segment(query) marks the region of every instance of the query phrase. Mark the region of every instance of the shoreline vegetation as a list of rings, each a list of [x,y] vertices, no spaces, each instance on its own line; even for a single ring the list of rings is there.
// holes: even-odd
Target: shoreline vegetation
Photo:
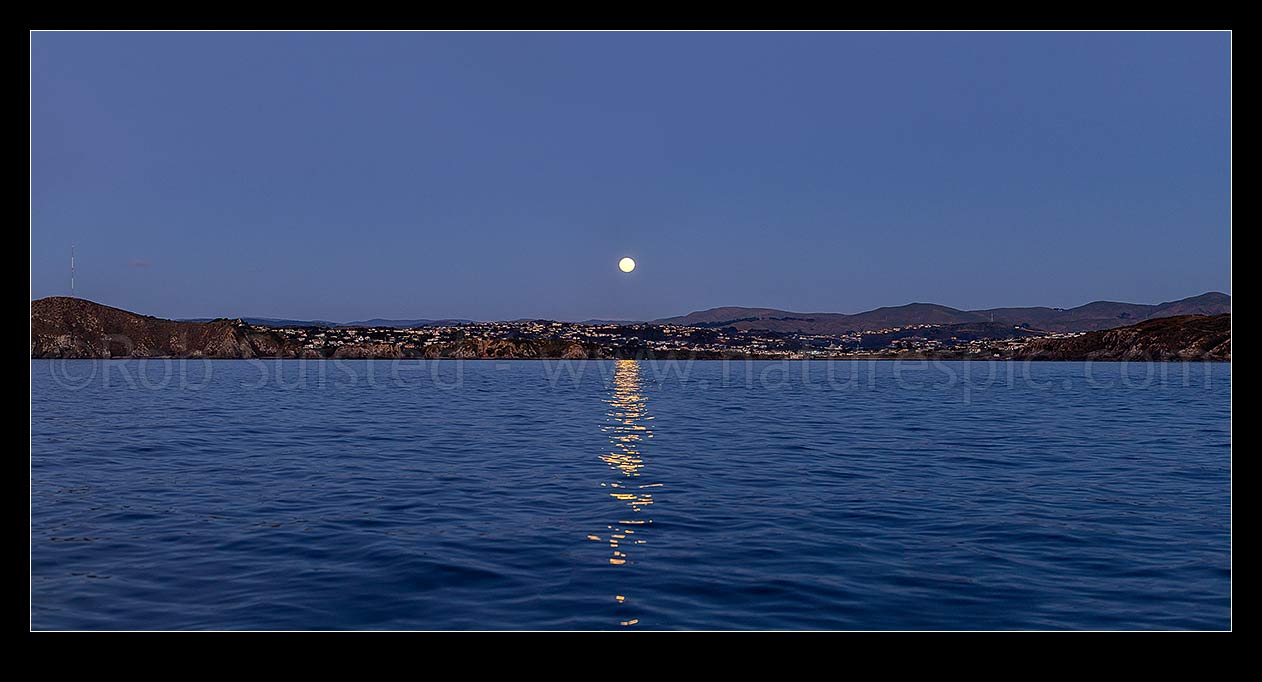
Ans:
[[[832,334],[820,334],[659,323],[567,323],[544,320],[480,323],[431,324],[414,327],[274,326],[240,320],[178,321],[145,316],[77,298],[51,297],[31,302],[31,359],[251,359],[364,360],[788,360],[1031,361],[1230,362],[1231,313],[1179,315],[1150,319],[1131,325],[1092,331],[1053,332],[1020,325],[990,323],[914,324]]]

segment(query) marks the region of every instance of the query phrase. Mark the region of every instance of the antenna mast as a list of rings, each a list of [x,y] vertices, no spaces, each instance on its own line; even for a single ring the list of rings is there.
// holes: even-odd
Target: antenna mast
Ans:
[[[72,242],[71,248],[70,263],[70,293],[71,297],[75,297],[75,246]]]

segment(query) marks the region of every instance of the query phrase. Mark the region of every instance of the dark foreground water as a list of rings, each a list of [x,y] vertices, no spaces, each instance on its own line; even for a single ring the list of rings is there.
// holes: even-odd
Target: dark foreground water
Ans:
[[[31,618],[35,629],[791,629],[1228,628],[1230,624],[1230,366],[1201,364],[698,362],[32,361]]]

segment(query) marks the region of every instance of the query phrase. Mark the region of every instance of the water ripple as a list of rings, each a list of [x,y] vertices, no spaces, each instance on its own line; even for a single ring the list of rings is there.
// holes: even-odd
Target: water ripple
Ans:
[[[433,362],[394,367],[388,362],[217,362],[196,365],[197,385],[168,381],[157,363],[32,361],[31,469],[32,621],[36,629],[842,629],[994,628],[1215,629],[1230,627],[1230,367],[1037,363],[1012,380],[989,363],[944,363],[937,370],[903,371],[888,363],[694,363],[672,369],[637,362]],[[77,370],[93,379],[76,383],[65,378]]]

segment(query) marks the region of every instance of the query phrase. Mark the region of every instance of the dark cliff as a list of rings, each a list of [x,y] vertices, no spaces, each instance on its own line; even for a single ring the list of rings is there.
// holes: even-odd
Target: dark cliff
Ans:
[[[208,322],[179,322],[141,315],[80,299],[64,297],[51,297],[31,302],[31,358],[195,357],[222,358],[248,358],[274,355],[284,344],[275,334],[253,331],[239,320],[216,320]]]
[[[1089,332],[1077,337],[1065,339],[1043,339],[1032,341],[1014,356],[1018,359],[1119,361],[1195,361],[1200,360],[1231,361],[1231,314],[1214,315],[1185,315],[1155,319],[1120,328]]]

